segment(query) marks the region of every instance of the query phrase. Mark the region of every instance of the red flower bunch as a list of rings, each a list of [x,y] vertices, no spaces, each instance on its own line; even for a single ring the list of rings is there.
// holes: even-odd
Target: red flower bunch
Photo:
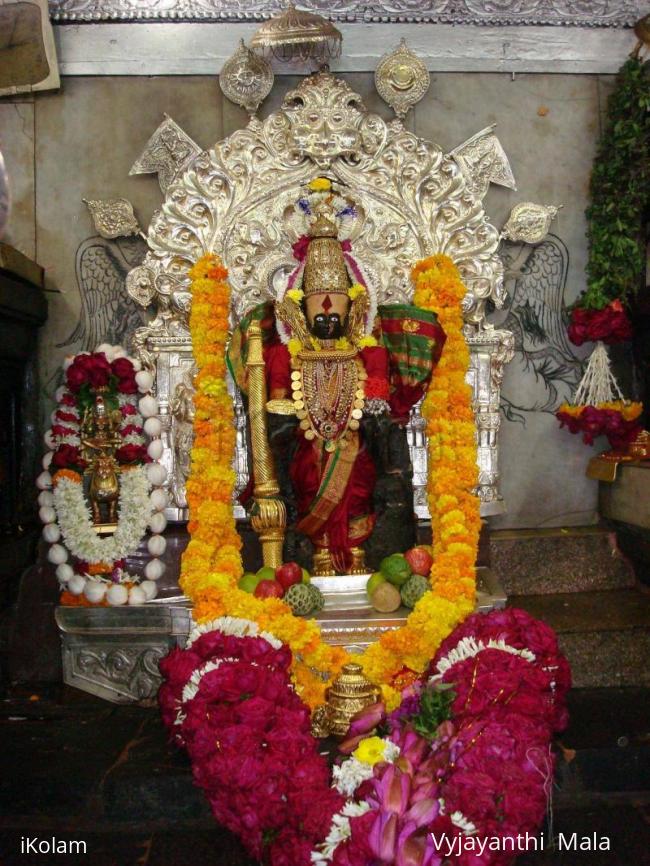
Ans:
[[[421,735],[423,714],[427,712],[426,692],[432,684],[413,684],[406,689],[401,707],[387,717],[381,704],[372,705],[352,722],[349,740],[340,747],[349,754],[363,738],[388,725],[392,742],[401,748],[395,763],[381,762],[374,766],[374,776],[357,787],[354,798],[371,806],[362,816],[350,818],[350,836],[334,850],[333,866],[367,866],[375,862],[431,866],[506,866],[514,856],[508,845],[478,848],[481,840],[510,838],[535,833],[543,818],[555,764],[550,748],[552,733],[566,724],[564,697],[570,684],[570,672],[551,629],[519,609],[472,615],[447,638],[429,668],[437,682],[453,683],[455,698],[451,706],[451,719],[442,722],[432,736]]]
[[[103,352],[94,353],[81,353],[76,356],[66,372],[66,383],[69,389],[73,394],[77,394],[85,384],[93,389],[109,386],[112,378],[118,392],[125,394],[137,394],[137,384],[135,378],[135,370],[131,361],[126,358],[118,358],[110,363]]]
[[[505,678],[507,670],[511,687],[513,678],[525,690],[541,687],[553,705],[553,711],[547,720],[553,729],[562,731],[568,720],[565,707],[566,694],[571,686],[570,669],[565,657],[560,653],[555,632],[545,623],[520,609],[491,610],[488,614],[473,613],[441,643],[426,676],[436,676],[443,668],[442,682],[453,682],[456,694],[455,711],[458,712],[458,696],[462,688],[467,687],[462,675],[471,668],[464,662],[479,659],[487,652],[487,657],[477,669],[477,676],[481,672],[494,681],[499,678],[489,674],[489,668],[502,668]],[[454,658],[457,651],[462,650],[464,641],[471,641],[477,645],[481,643],[487,648],[475,655],[447,666],[443,660]],[[524,697],[509,692],[503,697],[512,710],[512,700],[521,700],[526,705]],[[488,648],[491,642],[509,648],[505,650]],[[528,669],[521,669],[519,661],[527,665]],[[470,700],[482,700],[470,694]],[[520,651],[521,656],[507,650]],[[488,687],[488,679],[481,684]],[[504,690],[508,687],[504,678]],[[519,660],[512,665],[511,659]],[[529,661],[531,653],[535,658]],[[472,666],[471,678],[475,672]]]
[[[218,620],[214,629],[198,637],[187,650],[175,650],[160,663],[164,679],[159,695],[164,722],[177,740],[185,746],[192,761],[195,782],[204,789],[217,821],[238,834],[253,857],[264,858],[273,866],[309,866],[311,849],[326,835],[333,814],[343,806],[343,798],[331,788],[327,762],[318,754],[318,742],[311,736],[309,710],[296,694],[289,679],[290,652],[286,646],[276,649],[264,637],[251,636],[240,637],[222,632]]]
[[[147,454],[146,446],[142,445],[126,444],[117,449],[115,453],[117,461],[121,464],[130,464],[135,463],[150,462],[150,459]]]
[[[66,382],[69,390],[76,395],[85,384],[94,389],[108,385],[112,374],[112,368],[104,353],[101,353],[81,353],[76,356],[66,372]]]
[[[113,374],[117,379],[117,389],[120,393],[127,394],[136,394],[138,390],[137,384],[135,378],[136,371],[132,363],[129,359],[122,357],[114,360],[111,364],[111,369]]]
[[[619,451],[625,451],[641,430],[641,426],[636,419],[625,419],[619,410],[587,405],[578,414],[560,410],[556,412],[556,416],[560,422],[560,427],[566,426],[572,434],[581,433],[584,444],[592,445],[595,439],[605,434],[612,449]]]
[[[581,345],[585,342],[594,342],[599,341],[609,344],[623,342],[631,339],[633,335],[632,325],[620,300],[616,299],[601,309],[576,307],[572,310],[570,323],[568,329],[568,336],[575,345]]]
[[[67,468],[72,468],[83,469],[87,466],[86,461],[81,458],[81,453],[78,447],[66,444],[61,444],[54,453],[52,459],[52,465],[58,469]]]

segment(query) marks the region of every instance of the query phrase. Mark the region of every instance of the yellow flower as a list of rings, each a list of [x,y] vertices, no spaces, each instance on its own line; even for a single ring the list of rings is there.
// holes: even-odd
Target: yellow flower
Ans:
[[[288,350],[291,356],[294,357],[301,351],[303,347],[301,341],[297,338],[290,338],[287,345]]]
[[[356,298],[364,294],[366,290],[364,286],[358,283],[354,283],[348,290],[348,296],[351,300],[355,300]]]
[[[339,350],[344,350],[350,348],[350,344],[349,340],[345,337],[341,337],[335,340],[335,348]]]
[[[386,744],[384,740],[377,736],[373,736],[362,740],[358,747],[352,754],[356,759],[371,766],[373,766],[384,759],[385,755]]]
[[[324,177],[318,177],[311,180],[308,186],[310,190],[315,192],[318,191],[329,191],[331,188],[331,182],[328,178]]]
[[[301,302],[304,297],[304,290],[297,288],[293,288],[286,291],[286,296],[291,300],[297,304]]]
[[[363,337],[357,341],[357,346],[360,348],[373,347],[377,346],[377,341],[372,335],[368,335]]]

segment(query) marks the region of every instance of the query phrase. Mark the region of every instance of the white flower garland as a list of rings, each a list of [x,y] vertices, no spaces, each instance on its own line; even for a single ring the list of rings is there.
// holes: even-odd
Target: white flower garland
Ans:
[[[503,639],[496,640],[491,638],[486,644],[481,640],[477,640],[472,636],[466,636],[448,654],[440,659],[436,666],[438,673],[430,678],[429,683],[437,680],[447,671],[457,663],[476,656],[486,649],[494,649],[518,656],[531,663],[535,661],[536,657],[532,651],[526,648],[519,649],[505,643]]]
[[[60,478],[54,489],[54,505],[59,526],[68,549],[78,559],[90,563],[114,563],[134,553],[146,531],[151,514],[150,492],[151,488],[144,466],[137,466],[119,474],[120,490],[117,527],[113,535],[103,538],[97,534],[93,525],[89,506],[84,496],[82,484],[67,477]]]
[[[338,845],[346,841],[351,835],[350,818],[361,816],[371,809],[370,804],[364,801],[358,803],[347,802],[341,811],[333,816],[329,832],[324,841],[319,845],[317,850],[311,852],[311,859],[313,864],[324,864],[332,860],[335,851]]]
[[[258,623],[242,618],[225,616],[195,626],[190,633],[184,649],[189,649],[196,640],[204,634],[213,631],[220,631],[226,635],[238,637],[245,637],[249,636],[262,638],[271,645],[273,649],[278,650],[283,646],[282,642],[269,632],[264,631],[260,632]]]

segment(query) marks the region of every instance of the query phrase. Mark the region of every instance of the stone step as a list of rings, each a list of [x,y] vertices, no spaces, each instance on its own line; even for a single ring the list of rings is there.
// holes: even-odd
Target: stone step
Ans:
[[[219,866],[253,866],[236,838],[215,824],[201,790],[194,787],[186,755],[169,744],[156,708],[112,705],[72,689],[15,688],[10,698],[0,703],[0,734],[8,744],[0,780],[0,862],[3,866],[48,865],[69,860],[20,855],[20,836],[86,840],[89,856],[82,861],[99,866],[188,866],[206,862]],[[554,834],[611,834],[612,850],[600,860],[582,852],[559,854],[546,846],[544,851],[523,856],[518,866],[627,866],[631,863],[642,864],[650,843],[649,807],[650,799],[650,689],[575,689],[569,694],[570,725],[560,738],[565,757],[559,761],[554,798]]]
[[[635,576],[632,566],[618,548],[615,533],[601,526],[542,530],[503,530],[490,532],[490,564],[507,595],[548,594],[620,589],[635,586]]]
[[[650,686],[650,595],[637,587],[617,590],[510,596],[507,606],[523,608],[555,629],[558,634],[560,646],[571,664],[574,686],[578,688],[631,686]]]

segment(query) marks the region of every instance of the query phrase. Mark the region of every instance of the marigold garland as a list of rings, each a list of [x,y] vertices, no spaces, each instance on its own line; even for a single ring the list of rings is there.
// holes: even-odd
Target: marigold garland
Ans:
[[[322,701],[326,681],[335,676],[349,656],[345,650],[324,643],[317,622],[294,616],[289,607],[279,599],[259,599],[238,589],[237,581],[242,572],[241,543],[232,514],[232,494],[236,478],[231,464],[235,446],[234,408],[226,386],[225,350],[228,338],[229,289],[226,270],[216,256],[206,254],[190,271],[193,298],[190,327],[197,366],[195,438],[192,454],[192,471],[187,490],[192,518],[189,525],[191,540],[182,558],[181,587],[194,603],[194,618],[200,623],[226,614],[252,620],[290,646],[293,655],[292,674],[300,695],[312,709]],[[399,704],[398,680],[405,668],[422,673],[441,641],[474,608],[474,571],[480,523],[477,498],[471,493],[477,474],[470,390],[464,380],[470,358],[462,332],[461,302],[466,290],[452,261],[442,254],[420,262],[413,271],[416,304],[436,311],[449,339],[423,408],[429,442],[429,503],[434,529],[434,590],[421,598],[402,628],[385,634],[354,660],[360,661],[371,680],[382,685],[389,708]]]

